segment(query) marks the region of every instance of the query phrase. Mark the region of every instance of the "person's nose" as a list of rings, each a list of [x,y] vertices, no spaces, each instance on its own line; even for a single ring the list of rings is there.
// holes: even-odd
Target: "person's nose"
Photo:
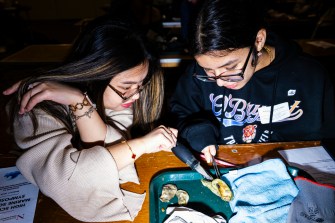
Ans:
[[[225,81],[221,79],[217,79],[216,82],[219,87],[223,87],[225,82]]]
[[[131,98],[134,100],[136,100],[140,98],[140,92],[136,92],[138,93],[134,94]]]
[[[216,76],[220,76],[222,73],[221,69],[217,69],[215,70],[214,71],[214,75]]]

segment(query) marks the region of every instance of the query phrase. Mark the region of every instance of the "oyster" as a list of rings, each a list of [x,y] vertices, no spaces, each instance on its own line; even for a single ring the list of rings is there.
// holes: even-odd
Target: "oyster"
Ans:
[[[176,194],[177,190],[177,186],[173,184],[167,184],[162,187],[162,193],[160,197],[160,200],[163,202],[169,202]]]
[[[219,179],[215,179],[212,181],[210,181],[203,179],[201,181],[203,185],[211,190],[214,194],[218,196],[223,200],[228,202],[232,200],[233,196],[233,194],[230,188],[229,187],[223,180]]]
[[[178,199],[178,204],[181,205],[187,205],[189,199],[189,195],[186,191],[182,190],[177,190],[176,195]]]

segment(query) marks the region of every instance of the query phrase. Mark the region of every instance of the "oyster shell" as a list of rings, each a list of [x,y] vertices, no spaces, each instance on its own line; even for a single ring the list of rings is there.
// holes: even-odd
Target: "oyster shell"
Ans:
[[[223,200],[228,202],[232,200],[233,198],[233,194],[231,190],[227,184],[222,180],[217,178],[212,181],[210,181],[203,179],[201,181],[203,185],[211,190],[214,194],[218,196]]]
[[[181,205],[187,205],[187,204],[189,200],[189,195],[186,191],[182,190],[177,190],[176,195],[178,199],[178,204]]]
[[[161,201],[164,202],[169,202],[176,194],[177,190],[177,186],[173,184],[167,184],[162,187],[162,192],[160,198]]]

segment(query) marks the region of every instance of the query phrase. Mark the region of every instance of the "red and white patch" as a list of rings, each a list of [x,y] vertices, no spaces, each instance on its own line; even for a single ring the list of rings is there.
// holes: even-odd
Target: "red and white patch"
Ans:
[[[256,131],[257,125],[250,125],[246,126],[243,130],[243,134],[242,138],[245,143],[250,143],[254,139],[256,135]]]

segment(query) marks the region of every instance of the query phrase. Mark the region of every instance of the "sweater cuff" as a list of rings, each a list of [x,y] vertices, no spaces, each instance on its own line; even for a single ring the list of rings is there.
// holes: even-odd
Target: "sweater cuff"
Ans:
[[[217,139],[216,134],[213,128],[209,126],[202,126],[201,128],[197,128],[189,130],[186,139],[187,137],[187,140],[192,149],[197,151],[200,152],[206,147],[210,145],[216,145],[217,143]]]

